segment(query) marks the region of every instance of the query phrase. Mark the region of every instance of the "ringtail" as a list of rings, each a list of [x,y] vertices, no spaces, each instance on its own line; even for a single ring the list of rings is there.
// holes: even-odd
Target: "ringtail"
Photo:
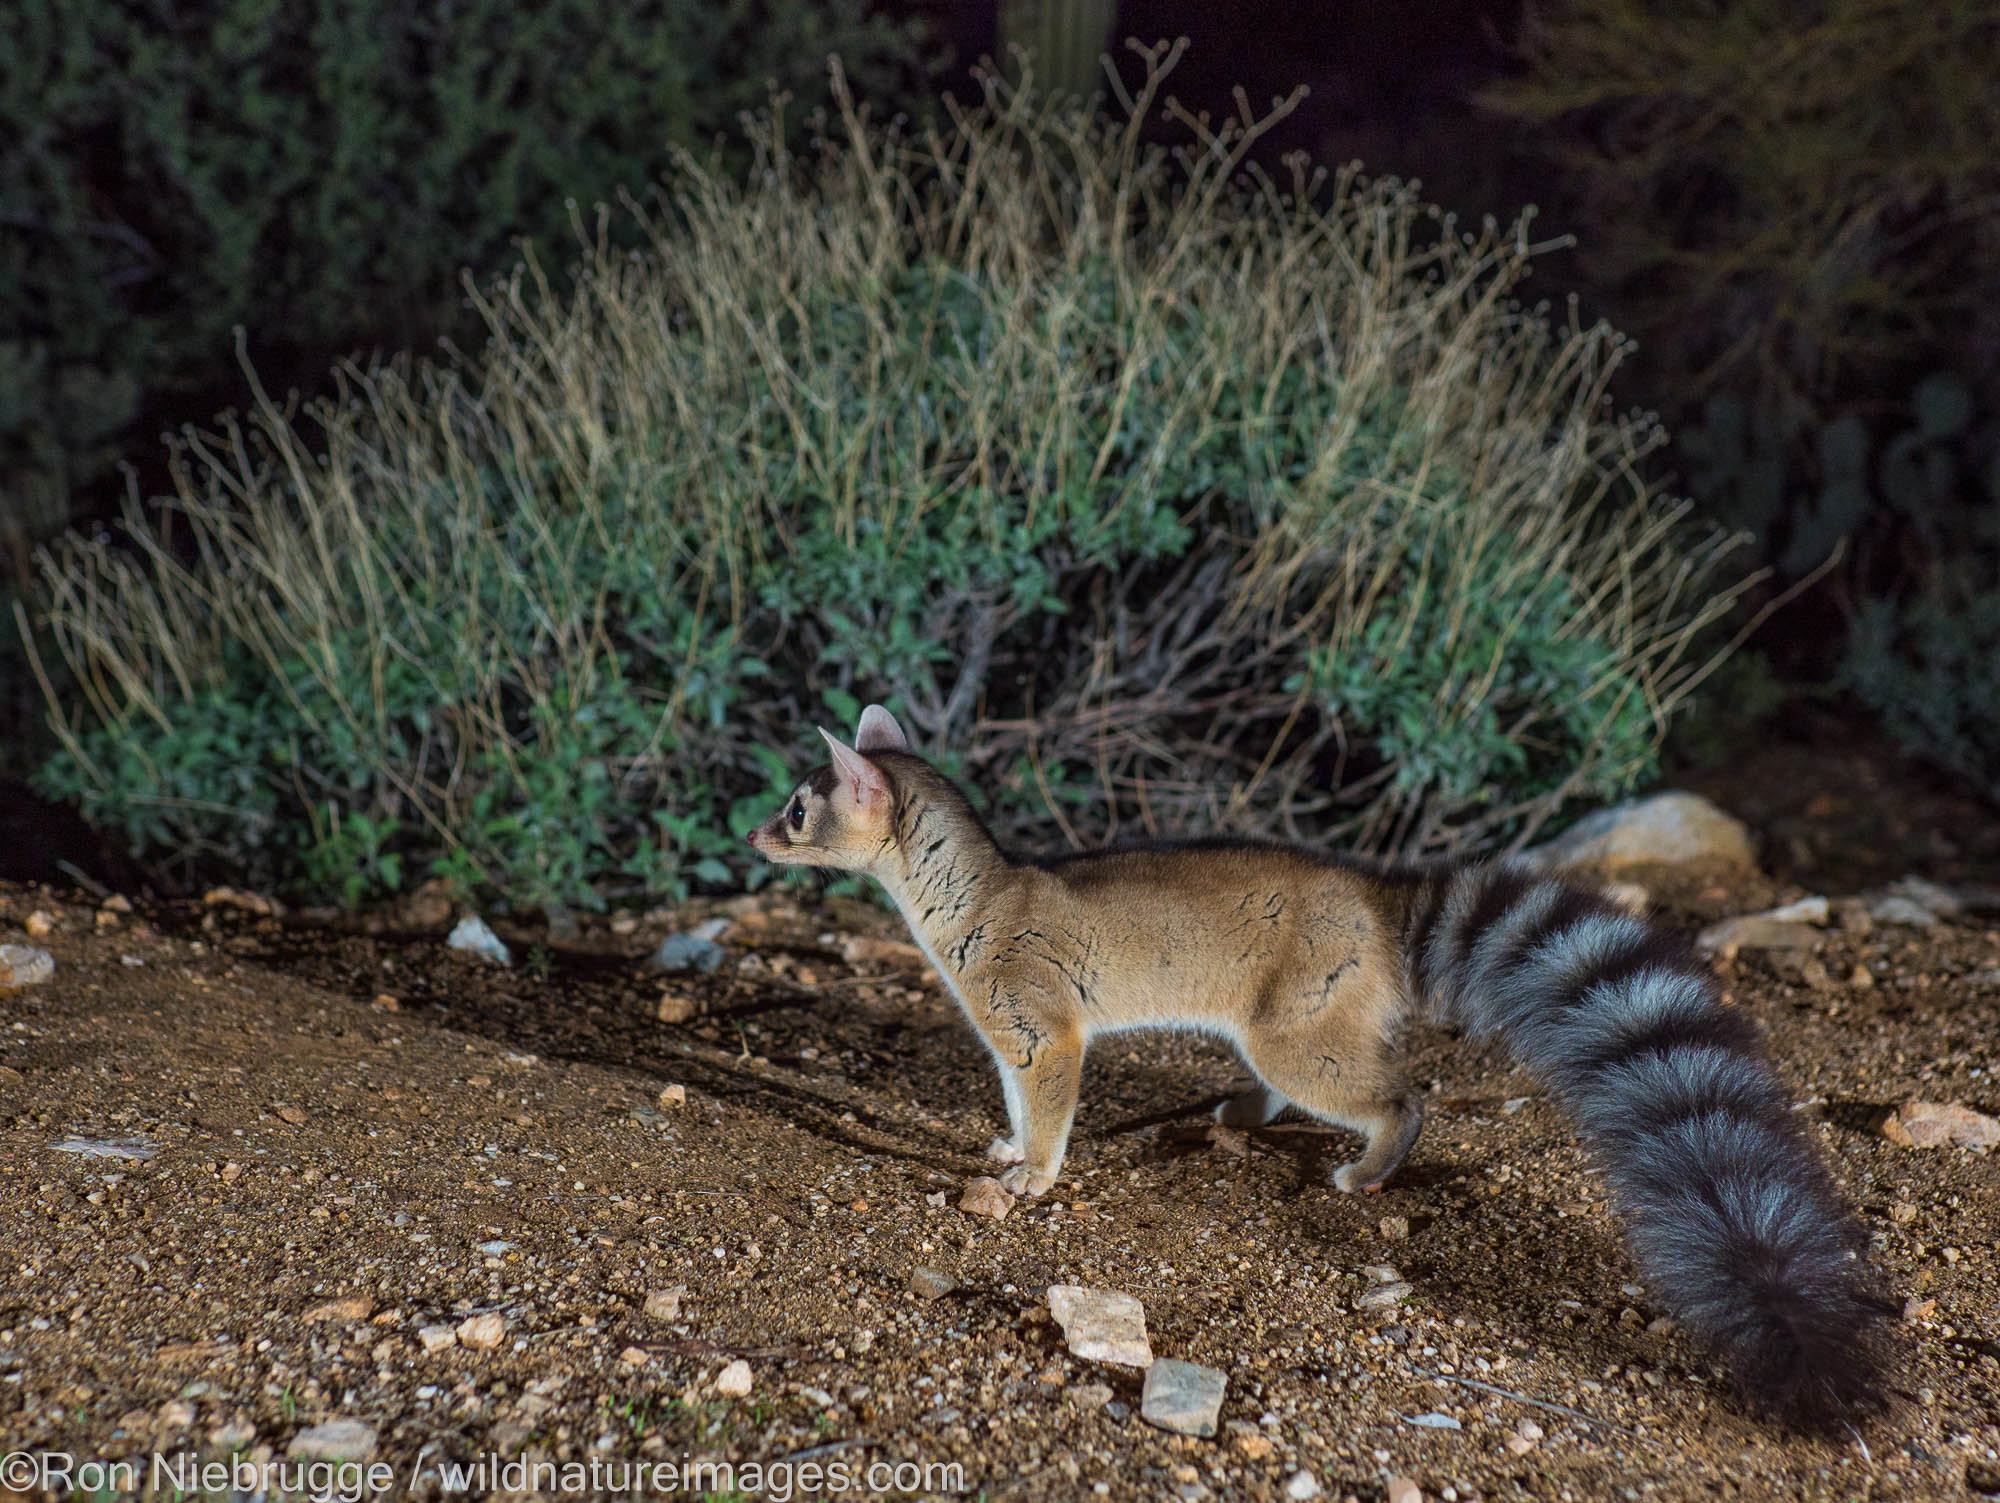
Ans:
[[[851,747],[822,730],[832,756],[747,840],[771,862],[860,871],[879,881],[988,1048],[1000,1074],[1011,1131],[988,1149],[1010,1191],[1040,1196],[1057,1181],[1074,1117],[1086,1044],[1097,1035],[1129,1029],[1195,1029],[1237,1048],[1259,1084],[1217,1110],[1230,1125],[1263,1125],[1288,1106],[1361,1133],[1366,1145],[1331,1177],[1340,1192],[1380,1191],[1417,1141],[1424,1113],[1398,1062],[1404,1025],[1422,1020],[1501,1040],[1566,1108],[1606,1170],[1644,1276],[1680,1324],[1708,1342],[1753,1398],[1785,1420],[1824,1427],[1879,1403],[1878,1303],[1864,1288],[1856,1224],[1797,1125],[1749,1020],[1721,1003],[1716,982],[1676,936],[1583,889],[1509,861],[1378,867],[1298,847],[1231,839],[1031,858],[1002,850],[960,789],[914,752],[890,713],[870,704]]]

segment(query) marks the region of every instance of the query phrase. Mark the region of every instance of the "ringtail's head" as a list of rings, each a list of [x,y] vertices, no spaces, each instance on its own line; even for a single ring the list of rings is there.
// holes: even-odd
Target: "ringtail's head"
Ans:
[[[823,729],[819,730],[832,755],[831,763],[814,769],[796,788],[779,812],[747,834],[748,843],[771,862],[867,871],[894,846],[893,788],[887,775],[870,758],[871,753],[908,751],[908,741],[898,723],[882,706],[870,704],[862,713],[852,748]]]

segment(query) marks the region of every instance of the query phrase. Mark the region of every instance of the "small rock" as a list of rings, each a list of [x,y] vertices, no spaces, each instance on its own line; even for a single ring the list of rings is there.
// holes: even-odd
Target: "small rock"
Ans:
[[[1406,1477],[1399,1476],[1388,1479],[1385,1485],[1385,1503],[1424,1503],[1424,1496],[1421,1489],[1413,1480]]]
[[[1543,1428],[1531,1418],[1524,1418],[1515,1426],[1515,1433],[1522,1438],[1535,1443],[1544,1437]]]
[[[1815,948],[1823,937],[1810,924],[1764,916],[1746,916],[1723,920],[1702,930],[1696,940],[1697,947],[1702,953],[1728,959],[1741,950],[1774,950],[1785,951]]]
[[[273,1107],[274,1114],[281,1120],[292,1126],[304,1126],[308,1119],[307,1113],[296,1105],[278,1104]]]
[[[400,1011],[400,1000],[394,994],[382,993],[375,996],[371,1003],[371,1008],[377,1011],[389,1013],[395,1013]]]
[[[1911,1295],[1904,1303],[1902,1310],[1903,1321],[1915,1323],[1928,1320],[1935,1310],[1936,1304],[1935,1298],[1919,1298]]]
[[[934,1300],[951,1292],[956,1286],[955,1280],[948,1274],[933,1267],[920,1265],[912,1269],[908,1282],[910,1291],[925,1300]]]
[[[1412,1294],[1413,1288],[1409,1283],[1399,1280],[1378,1285],[1357,1296],[1353,1304],[1356,1310],[1378,1310],[1393,1309]]]
[[[799,1395],[823,1410],[834,1407],[838,1401],[829,1391],[813,1386],[801,1385],[798,1390]]]
[[[184,1431],[193,1425],[196,1415],[195,1405],[187,1399],[176,1399],[164,1404],[159,1411],[158,1422],[160,1429],[169,1432]]]
[[[357,1420],[338,1419],[302,1431],[291,1440],[288,1454],[293,1457],[340,1462],[365,1462],[373,1457],[377,1443],[376,1431]]]
[[[1401,1278],[1400,1272],[1391,1264],[1364,1265],[1361,1272],[1375,1284],[1388,1284],[1398,1282]]]
[[[1408,1238],[1410,1231],[1409,1221],[1405,1215],[1385,1215],[1379,1222],[1380,1233],[1387,1240],[1404,1240]]]
[[[129,899],[122,895],[114,893],[103,900],[99,907],[103,911],[128,915],[133,912],[133,906]]]
[[[0,946],[0,992],[45,983],[55,974],[55,961],[48,951],[36,947],[6,944]]]
[[[1955,1103],[1926,1102],[1913,1099],[1905,1102],[1881,1125],[1882,1135],[1903,1146],[1920,1148],[1954,1146],[1981,1151],[2000,1146],[2000,1120]]]
[[[1874,923],[1865,900],[1858,898],[1843,898],[1833,903],[1833,912],[1843,932],[1854,938],[1864,938],[1873,931]]]
[[[1873,974],[1865,964],[1857,963],[1848,977],[1848,986],[1858,990],[1870,989],[1876,984]]]
[[[219,886],[205,892],[202,901],[206,907],[228,907],[262,917],[281,917],[284,911],[283,906],[274,899],[258,894],[246,892],[227,886]]]
[[[1612,879],[1633,868],[1657,866],[1690,866],[1713,872],[1720,869],[1749,875],[1757,870],[1749,828],[1708,800],[1687,792],[1670,792],[1617,805],[1591,814],[1546,844],[1523,854],[1522,860],[1540,869],[1587,868]]]
[[[106,909],[101,909],[95,916],[95,927],[101,931],[113,929],[119,926],[121,919],[117,912]]]
[[[1321,1485],[1313,1473],[1305,1470],[1299,1470],[1287,1479],[1284,1486],[1287,1498],[1298,1500],[1305,1500],[1319,1496],[1321,1492]]]
[[[25,929],[29,936],[35,938],[45,938],[54,933],[58,925],[58,920],[56,916],[45,910],[38,909],[30,913],[24,923]]]
[[[1955,890],[1913,875],[1907,875],[1889,884],[1887,891],[1889,895],[1915,903],[1939,918],[1955,918],[1962,914],[1966,905],[1959,893]]]
[[[1910,1202],[1899,1201],[1889,1204],[1889,1217],[1895,1225],[1907,1225],[1914,1221],[1917,1214],[1917,1207]]]
[[[637,1367],[645,1365],[650,1359],[649,1354],[641,1348],[634,1346],[628,1346],[620,1352],[620,1362],[629,1367]]]
[[[904,968],[916,968],[927,964],[926,958],[917,946],[904,941],[880,939],[868,936],[852,935],[840,940],[839,952],[844,960],[851,964],[881,963]]]
[[[372,1298],[364,1295],[355,1295],[321,1304],[308,1310],[302,1318],[307,1322],[334,1320],[354,1322],[366,1320],[373,1312],[375,1307]]]
[[[1015,1199],[998,1180],[989,1176],[978,1176],[969,1181],[960,1199],[960,1209],[970,1214],[1003,1221],[1013,1207]]]
[[[86,1157],[138,1161],[149,1160],[159,1153],[158,1146],[140,1137],[131,1137],[111,1139],[92,1139],[71,1136],[52,1146],[56,1152],[77,1154]]]
[[[233,1161],[225,1161],[218,1170],[218,1177],[225,1183],[233,1183],[243,1175],[244,1169],[240,1163]]]
[[[1148,1368],[1142,1395],[1141,1418],[1159,1428],[1200,1437],[1214,1436],[1226,1386],[1226,1375],[1218,1370],[1174,1358],[1155,1359]]]
[[[1516,1114],[1531,1104],[1534,1098],[1530,1097],[1518,1097],[1505,1100],[1502,1107],[1503,1114],[1508,1115]]]
[[[748,1362],[742,1359],[736,1359],[727,1364],[715,1378],[713,1384],[715,1392],[725,1397],[741,1398],[750,1394],[753,1387],[753,1374]]]
[[[1065,1397],[1073,1406],[1084,1409],[1100,1408],[1110,1403],[1113,1397],[1113,1391],[1108,1384],[1096,1383],[1087,1383],[1072,1386],[1066,1390]]]
[[[683,1084],[673,1083],[662,1088],[658,1096],[658,1103],[662,1108],[673,1109],[685,1108],[686,1102],[686,1090]]]
[[[1249,1460],[1266,1460],[1274,1453],[1274,1443],[1256,1424],[1241,1419],[1229,1421],[1225,1427],[1237,1451]]]
[[[1458,1430],[1462,1428],[1460,1422],[1452,1416],[1437,1412],[1430,1412],[1417,1415],[1404,1417],[1407,1423],[1424,1428],[1448,1430]]]
[[[429,1354],[436,1354],[454,1347],[457,1343],[457,1334],[450,1326],[439,1324],[423,1326],[417,1333],[419,1341],[425,1352]]]
[[[447,945],[452,950],[467,953],[486,962],[502,966],[510,966],[512,962],[511,952],[483,919],[476,915],[468,915],[460,920],[453,928],[447,938]]]
[[[1535,1443],[1519,1435],[1508,1435],[1504,1441],[1504,1445],[1508,1452],[1517,1457],[1523,1456],[1533,1450]]]
[[[1623,881],[1615,881],[1605,884],[1603,889],[1604,895],[1610,902],[1630,913],[1639,916],[1644,916],[1650,907],[1651,901],[1649,889],[1640,884]]]
[[[664,1322],[674,1322],[680,1318],[683,1291],[677,1288],[671,1289],[655,1289],[648,1292],[643,1303],[643,1313],[649,1318]]]
[[[721,966],[726,956],[721,946],[698,930],[687,932],[677,932],[667,935],[646,961],[653,970],[671,973],[695,971],[710,975]]]
[[[1937,924],[1937,914],[1924,905],[1904,896],[1891,894],[1870,900],[1867,913],[1877,922],[1927,928]]]
[[[1144,1307],[1137,1298],[1124,1292],[1099,1290],[1081,1286],[1057,1285],[1048,1289],[1049,1310],[1063,1329],[1070,1352],[1083,1360],[1101,1361],[1146,1368],[1154,1361],[1146,1329]]]
[[[697,1001],[672,990],[662,992],[656,1007],[656,1016],[658,1021],[671,1024],[685,1023],[699,1014],[700,1007]]]
[[[470,1317],[459,1324],[456,1330],[456,1337],[462,1345],[471,1350],[492,1350],[500,1345],[506,1334],[505,1322],[499,1314],[490,1312]]]

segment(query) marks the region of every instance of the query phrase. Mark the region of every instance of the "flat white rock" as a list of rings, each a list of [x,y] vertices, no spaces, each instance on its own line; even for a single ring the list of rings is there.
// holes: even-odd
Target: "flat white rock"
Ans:
[[[1154,1361],[1146,1328],[1143,1305],[1136,1297],[1122,1292],[1061,1285],[1048,1288],[1050,1312],[1063,1328],[1070,1352],[1081,1359],[1150,1368]]]

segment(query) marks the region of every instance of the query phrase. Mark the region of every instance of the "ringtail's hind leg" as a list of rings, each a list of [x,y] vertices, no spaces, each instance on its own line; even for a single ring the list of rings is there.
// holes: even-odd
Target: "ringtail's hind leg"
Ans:
[[[1368,1141],[1360,1157],[1335,1169],[1331,1183],[1344,1193],[1380,1190],[1401,1164],[1421,1131],[1423,1116],[1420,1098],[1406,1090],[1391,1051],[1372,1030],[1322,1024],[1301,1029],[1251,1034],[1245,1043],[1251,1064],[1261,1078],[1271,1084],[1265,1089],[1316,1117],[1363,1133]]]
[[[1264,1126],[1276,1118],[1291,1103],[1284,1094],[1260,1080],[1256,1085],[1234,1096],[1216,1107],[1214,1115],[1217,1122],[1234,1128],[1252,1128]]]

